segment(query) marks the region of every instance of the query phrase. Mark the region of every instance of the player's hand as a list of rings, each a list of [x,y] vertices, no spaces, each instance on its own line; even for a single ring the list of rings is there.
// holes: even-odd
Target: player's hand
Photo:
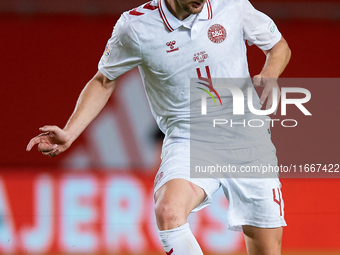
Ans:
[[[277,82],[277,79],[273,78],[269,78],[265,77],[260,74],[259,75],[255,75],[253,79],[253,83],[255,87],[263,87],[263,90],[260,99],[260,103],[262,106],[267,99],[265,110],[267,110],[271,108],[273,104],[273,88],[277,88],[277,104],[275,107],[274,115],[276,114],[278,107],[278,106],[280,99],[280,95],[281,95],[279,86]]]
[[[44,132],[35,137],[31,139],[27,146],[26,150],[29,151],[37,144],[38,144],[38,150],[43,153],[41,154],[48,155],[54,157],[58,155],[70,147],[71,144],[69,135],[63,130],[56,126],[45,126],[39,129],[39,130],[43,132]]]

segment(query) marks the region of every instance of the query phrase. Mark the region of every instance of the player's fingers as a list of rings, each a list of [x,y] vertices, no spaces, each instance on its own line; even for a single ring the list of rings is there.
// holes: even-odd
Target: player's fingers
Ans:
[[[58,148],[55,149],[51,151],[46,151],[42,152],[43,155],[53,157],[58,155],[60,153],[56,153],[58,152]]]
[[[267,98],[266,110],[271,109],[273,107],[275,107],[274,115],[275,115],[278,108],[279,101],[280,97],[280,91],[278,86],[274,86],[272,87],[270,86],[269,92]],[[275,103],[275,106],[272,105]]]
[[[263,105],[265,101],[268,97],[268,96],[271,91],[271,89],[266,86],[265,86],[262,92],[260,99],[260,104]]]
[[[58,147],[55,147],[53,150],[49,151],[42,152],[42,154],[47,156],[54,157],[60,154],[61,152]]]
[[[50,157],[54,157],[59,155],[60,153],[61,152],[57,149],[53,151],[49,154]]]
[[[276,108],[273,114],[276,115],[277,113],[277,111],[279,107],[279,105],[281,94],[279,87],[277,87],[277,103]]]
[[[267,110],[271,108],[273,103],[273,99],[272,94],[273,94],[271,90],[268,94],[268,98],[266,106],[265,110],[266,109]]]
[[[39,151],[43,153],[49,153],[54,150],[58,147],[57,144],[53,144],[42,142],[43,143],[39,143],[38,148]]]
[[[44,132],[46,133],[42,133],[37,136],[38,137],[45,137],[49,136],[49,132]]]
[[[253,85],[256,87],[258,87],[262,85],[262,77],[259,75],[255,75],[253,78]]]
[[[32,138],[28,144],[26,148],[26,151],[30,151],[34,145],[39,144],[41,141],[42,143],[42,138],[39,134],[39,136]]]
[[[52,152],[42,152],[42,154],[46,156],[55,157],[56,155]]]
[[[47,142],[47,138],[45,137],[49,136],[49,132],[44,132],[46,133],[42,133],[31,139],[26,148],[26,151],[30,151],[35,145],[43,142]]]
[[[52,133],[57,133],[60,129],[59,127],[52,125],[46,125],[38,129],[40,130],[40,131]]]

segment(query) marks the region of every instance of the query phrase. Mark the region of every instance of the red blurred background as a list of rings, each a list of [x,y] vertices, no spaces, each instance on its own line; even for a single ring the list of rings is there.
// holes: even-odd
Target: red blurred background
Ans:
[[[141,186],[135,191],[150,194],[141,198],[148,206],[141,207],[145,212],[141,212],[141,232],[147,236],[146,244],[140,251],[154,251],[158,248],[144,225],[150,224],[152,185],[153,177],[157,169],[157,162],[139,163],[143,148],[136,149],[134,145],[139,142],[135,129],[140,128],[127,118],[118,124],[117,133],[123,138],[125,154],[132,157],[116,165],[114,160],[105,163],[94,158],[73,170],[70,155],[94,155],[93,141],[89,140],[86,133],[79,138],[69,152],[55,158],[42,157],[37,151],[26,153],[25,148],[30,138],[36,135],[39,127],[48,124],[63,126],[72,112],[78,95],[85,84],[97,72],[97,64],[120,12],[139,5],[144,1],[78,1],[0,1],[0,14],[1,48],[0,52],[2,85],[0,89],[1,129],[0,164],[0,215],[10,216],[11,220],[0,220],[3,225],[3,233],[9,233],[12,227],[13,244],[6,246],[0,236],[0,251],[22,252],[30,246],[29,238],[25,243],[20,234],[25,226],[34,226],[34,207],[39,199],[34,196],[35,181],[47,174],[53,194],[53,212],[56,216],[63,202],[57,193],[62,191],[61,182],[70,175],[81,176],[85,173],[94,187],[102,187],[111,178],[120,178],[122,171],[133,184],[136,179]],[[253,5],[271,16],[288,42],[292,52],[292,60],[281,77],[298,78],[339,78],[340,42],[340,30],[339,1],[304,1],[298,2],[278,0],[274,1],[252,1]],[[282,179],[286,218],[288,225],[284,230],[283,251],[331,251],[340,252],[338,237],[340,226],[340,173],[327,179],[287,178]],[[273,128],[273,139],[277,148],[279,161],[284,164],[339,164],[339,102],[337,98],[340,88],[336,87],[338,80],[334,79],[328,86],[314,86],[308,107],[313,110],[313,118],[302,121],[300,127],[293,130],[280,127]],[[97,118],[103,118],[105,114],[112,117],[122,114],[120,99],[124,93],[123,84],[139,77],[134,70],[122,80],[106,111]],[[105,211],[103,189],[81,194],[76,199],[88,199],[85,207]],[[255,47],[249,47],[248,55],[251,75],[255,75],[261,70],[265,55]],[[82,227],[84,232],[89,229],[99,237],[103,231],[99,229],[103,222],[99,217],[95,220],[84,220]],[[66,245],[58,245],[59,237],[51,234],[51,242],[44,252],[74,252]],[[100,242],[93,249],[98,252],[117,251],[135,251],[123,239],[121,248],[111,248]],[[202,214],[198,228],[215,229],[214,224],[209,222],[208,212]],[[239,242],[239,236],[234,237],[236,250],[242,250],[243,244]],[[159,153],[157,145],[150,145],[150,152]],[[124,208],[125,197],[121,197],[120,205]],[[214,251],[207,242],[204,246],[208,250]],[[146,138],[150,136],[151,131],[145,133]],[[149,125],[154,125],[148,116]],[[232,251],[231,244],[226,249]]]

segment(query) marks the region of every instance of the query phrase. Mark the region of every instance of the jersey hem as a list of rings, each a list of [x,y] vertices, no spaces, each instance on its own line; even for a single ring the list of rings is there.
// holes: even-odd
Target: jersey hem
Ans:
[[[253,226],[255,227],[267,229],[274,228],[283,227],[287,226],[286,221],[284,220],[280,221],[279,221],[271,223],[267,223],[255,221],[239,221],[232,224],[227,223],[229,224],[227,226],[229,230],[236,231],[243,231],[242,226],[245,225]]]
[[[101,67],[97,69],[104,75],[104,76],[110,80],[114,80],[118,78],[119,77],[115,77],[110,74],[111,73],[107,71],[104,67]]]
[[[266,50],[266,51],[271,49],[281,40],[282,36],[282,35],[280,32],[277,37],[277,38],[274,39],[271,44],[259,47],[260,46],[256,46],[258,47],[262,50]]]

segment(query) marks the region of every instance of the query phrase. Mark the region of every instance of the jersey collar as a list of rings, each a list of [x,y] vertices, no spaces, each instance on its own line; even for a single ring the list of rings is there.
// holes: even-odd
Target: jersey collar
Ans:
[[[158,0],[158,7],[160,15],[165,25],[170,32],[171,32],[183,25],[182,21],[178,20],[168,9],[165,4],[165,0]],[[201,12],[198,17],[200,19],[212,19],[213,16],[211,3],[210,0],[207,0]]]
[[[207,20],[212,19],[213,15],[212,7],[211,2],[210,0],[207,0],[202,10],[198,15],[198,19],[200,19]]]

